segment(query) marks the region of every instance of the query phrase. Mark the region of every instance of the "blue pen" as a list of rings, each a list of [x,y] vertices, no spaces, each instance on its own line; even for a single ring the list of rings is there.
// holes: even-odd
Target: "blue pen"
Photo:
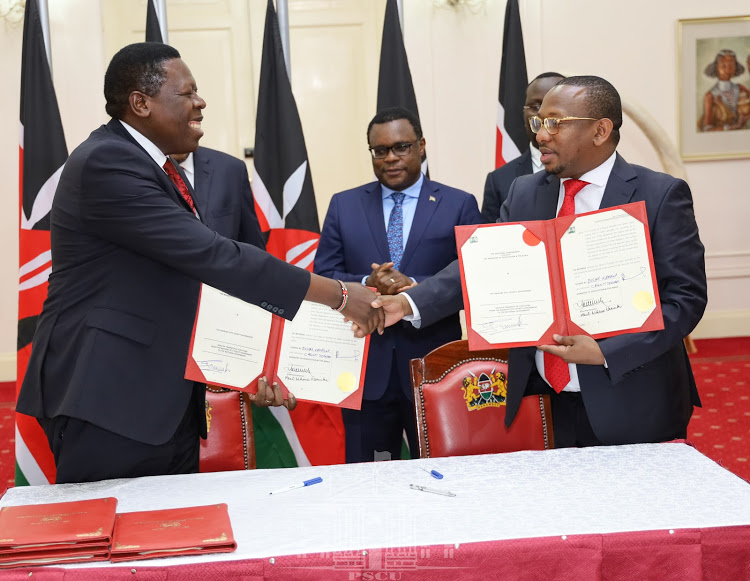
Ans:
[[[427,472],[437,479],[442,479],[443,475],[437,471],[435,470],[427,470],[426,468],[420,467],[421,468],[426,472]]]
[[[322,482],[322,477],[318,477],[303,481],[303,483],[291,485],[271,492],[268,494],[273,495],[278,494],[290,491],[292,490],[309,486]]]

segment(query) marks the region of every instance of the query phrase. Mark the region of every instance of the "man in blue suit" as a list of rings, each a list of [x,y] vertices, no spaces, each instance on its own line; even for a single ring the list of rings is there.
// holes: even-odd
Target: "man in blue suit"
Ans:
[[[538,116],[532,119],[546,173],[520,177],[514,182],[500,216],[501,223],[555,218],[564,201],[567,180],[587,182],[573,199],[576,214],[641,201],[645,201],[664,324],[664,330],[619,335],[594,341],[589,335],[553,336],[557,344],[510,349],[509,362],[506,425],[511,423],[525,394],[550,393],[556,447],[658,442],[685,437],[693,406],[701,404],[683,341],[701,319],[707,302],[704,249],[700,240],[689,187],[684,181],[627,162],[616,152],[622,118],[620,97],[613,85],[598,77],[587,76],[562,79],[545,97]],[[455,262],[436,276],[397,297],[380,297],[375,301],[387,310],[387,324],[406,315],[424,326],[462,307],[459,268]],[[558,382],[546,377],[545,354],[558,355],[567,366],[568,377],[557,392],[550,386]]]
[[[347,281],[360,281],[384,294],[392,294],[426,279],[457,258],[454,226],[481,223],[477,200],[470,194],[427,179],[421,172],[421,161],[426,147],[418,117],[406,109],[390,108],[379,112],[369,124],[367,136],[377,181],[333,195],[322,230],[314,268],[317,274]],[[357,462],[400,458],[402,433],[406,431],[412,457],[419,457],[409,369],[410,359],[422,356],[439,345],[461,338],[458,314],[438,318],[427,328],[418,330],[407,324],[399,324],[371,338],[361,411],[342,410],[345,429],[346,462]]]
[[[344,315],[366,327],[378,326],[369,303],[375,295],[360,285],[348,284],[348,299],[343,306],[343,285],[287,264],[257,248],[222,237],[200,221],[201,210],[167,153],[194,151],[203,134],[201,124],[206,103],[197,93],[196,83],[177,50],[161,43],[137,43],[123,48],[112,59],[105,75],[104,90],[111,121],[98,129],[71,154],[60,177],[51,212],[52,273],[49,278],[48,295],[39,318],[28,367],[17,403],[17,411],[37,418],[48,438],[57,468],[57,482],[80,482],[114,478],[195,472],[198,468],[199,435],[205,436],[204,387],[183,378],[201,281],[291,320],[304,299],[342,309]]]
[[[512,183],[519,176],[535,173],[544,169],[538,145],[529,125],[529,119],[538,114],[543,98],[552,87],[565,76],[553,72],[546,72],[539,75],[528,84],[526,91],[526,98],[523,110],[524,125],[531,145],[518,157],[489,173],[486,180],[482,205],[482,215],[486,222],[491,223],[496,222],[500,215],[500,208],[507,198]]]

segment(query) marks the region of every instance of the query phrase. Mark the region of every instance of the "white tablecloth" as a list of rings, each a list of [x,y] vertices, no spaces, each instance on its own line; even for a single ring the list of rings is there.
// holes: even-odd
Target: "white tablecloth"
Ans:
[[[68,501],[112,496],[118,498],[118,512],[169,508],[227,502],[238,549],[233,553],[142,561],[162,565],[230,560],[389,547],[407,547],[548,536],[742,525],[750,525],[750,485],[685,444],[674,443],[559,450],[277,470],[262,470],[114,480],[93,483],[11,488],[0,500],[0,506]],[[320,475],[324,482],[275,496],[268,492]],[[453,492],[455,497],[410,490],[410,483]],[[435,469],[445,476],[439,481],[420,468]]]

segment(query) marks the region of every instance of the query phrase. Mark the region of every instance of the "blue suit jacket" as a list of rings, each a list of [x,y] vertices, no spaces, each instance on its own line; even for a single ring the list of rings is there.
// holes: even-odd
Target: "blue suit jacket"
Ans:
[[[186,410],[193,391],[193,382],[183,378],[201,281],[288,318],[293,318],[309,286],[309,273],[280,261],[255,247],[223,238],[194,217],[167,175],[133,139],[116,119],[96,130],[71,154],[61,175],[51,211],[52,272],[49,278],[48,295],[38,322],[27,372],[18,398],[17,411],[40,418],[64,415],[81,419],[128,438],[153,445],[163,444],[172,437]]]
[[[333,195],[324,223],[314,265],[314,272],[335,279],[359,282],[372,272],[371,263],[390,262],[382,200],[382,189],[378,181]],[[457,258],[454,226],[482,223],[475,196],[424,178],[413,221],[402,259],[400,271],[420,283],[440,270]],[[421,356],[440,345],[459,338],[461,334],[458,314],[437,319],[427,328],[417,330],[411,324],[399,323],[387,329],[383,336],[372,334],[363,397],[373,400],[382,397],[389,380],[394,348],[402,386],[411,398],[409,360]]]
[[[265,241],[261,232],[254,205],[254,200],[249,181],[247,168],[244,162],[228,154],[205,147],[200,147],[193,153],[195,188],[194,199],[201,209],[201,220],[209,227],[224,237],[253,245],[265,249]]]
[[[699,238],[690,189],[684,181],[627,162],[618,155],[600,206],[604,208],[640,201],[645,201],[665,330],[621,335],[597,341],[609,366],[577,365],[583,400],[595,435],[605,444],[619,444],[663,441],[685,431],[694,406],[700,402],[683,341],[701,319],[707,302],[707,291],[704,261],[704,248]],[[544,172],[516,179],[501,212],[500,222],[512,222],[555,218],[560,180]],[[457,264],[453,264],[433,279],[409,291],[426,323],[458,306],[461,292]],[[535,372],[535,347],[510,349],[506,424],[513,421],[522,397],[528,393]]]
[[[484,196],[482,206],[482,215],[486,223],[492,223],[497,221],[500,215],[500,208],[507,198],[512,183],[518,176],[532,174],[533,170],[530,151],[528,148],[523,154],[488,174],[484,189]]]

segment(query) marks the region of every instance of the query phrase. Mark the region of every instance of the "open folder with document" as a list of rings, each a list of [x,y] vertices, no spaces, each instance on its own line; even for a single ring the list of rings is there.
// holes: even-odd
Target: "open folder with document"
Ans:
[[[269,383],[278,382],[285,396],[290,391],[299,399],[360,410],[369,337],[356,338],[341,313],[316,303],[304,301],[291,322],[204,284],[202,289],[184,378],[256,394],[258,378],[265,376]]]
[[[470,350],[554,344],[552,334],[569,335],[585,334],[598,338],[627,333],[664,329],[650,241],[645,203],[639,202],[583,214],[572,215],[549,220],[456,227],[456,231]]]

